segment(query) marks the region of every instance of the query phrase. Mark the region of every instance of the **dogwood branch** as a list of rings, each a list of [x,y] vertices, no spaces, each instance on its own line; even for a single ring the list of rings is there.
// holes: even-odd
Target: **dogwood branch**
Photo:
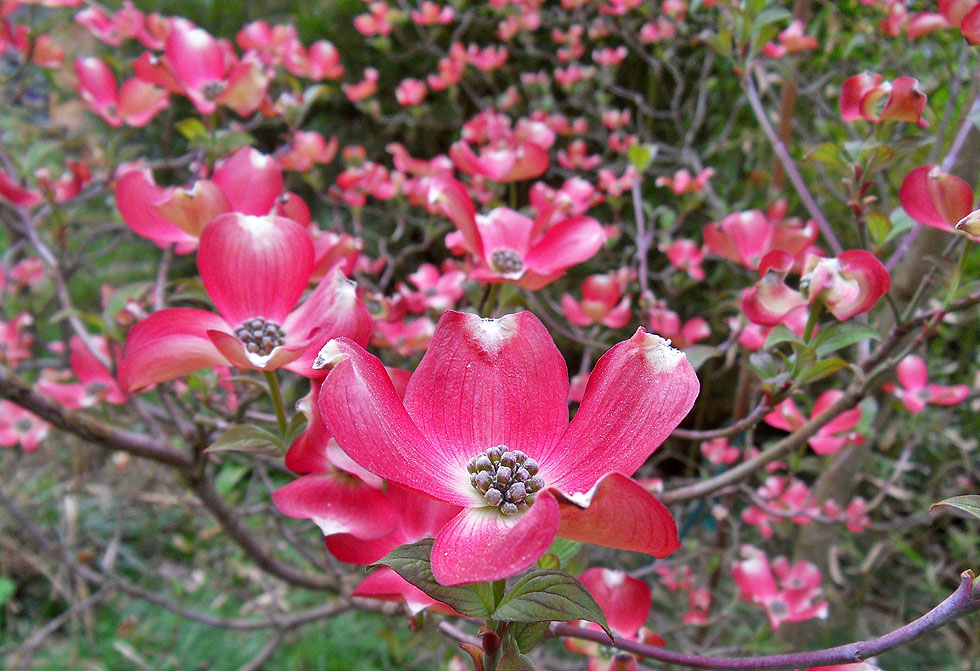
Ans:
[[[0,365],[0,396],[39,416],[58,428],[85,440],[109,449],[125,451],[134,455],[184,469],[194,464],[189,456],[173,448],[165,441],[156,439],[102,423],[80,412],[66,409],[53,399],[33,390],[29,384]]]
[[[743,418],[730,425],[716,429],[699,431],[695,430],[676,429],[670,434],[673,437],[689,440],[707,440],[735,435],[748,429],[756,424],[772,409],[767,403],[763,402]]]
[[[751,108],[760,126],[772,145],[773,149],[783,166],[798,195],[812,218],[816,221],[824,237],[836,255],[843,253],[843,248],[803,180],[802,177],[783,143],[778,137],[767,116],[750,73],[743,78],[743,84]]]
[[[278,628],[286,630],[320,620],[332,617],[353,607],[354,603],[347,599],[340,599],[329,604],[287,615],[270,615],[260,618],[242,618],[222,617],[190,608],[159,594],[136,585],[112,573],[96,570],[89,565],[78,562],[68,550],[49,537],[0,489],[0,505],[40,549],[56,558],[73,573],[84,580],[103,587],[110,587],[131,597],[139,599],[160,607],[186,619],[221,628],[244,631]]]
[[[197,471],[198,464],[189,456],[172,448],[168,443],[104,424],[81,413],[65,409],[54,400],[35,391],[24,381],[0,366],[0,397],[5,398],[34,413],[59,428],[82,439],[109,449],[119,450],[176,467],[190,488],[233,540],[265,571],[291,584],[317,591],[334,591],[337,585],[323,577],[304,573],[280,561],[268,552],[252,531],[243,525],[235,510],[226,504],[209,479]]]
[[[959,587],[946,599],[923,616],[897,629],[874,639],[856,642],[815,651],[754,657],[732,658],[719,658],[673,652],[616,637],[613,643],[617,648],[663,662],[695,668],[713,669],[720,671],[747,669],[791,669],[859,662],[910,642],[963,616],[980,610],[980,587],[974,587],[975,574],[969,570],[962,573]],[[553,623],[550,628],[553,636],[581,638],[609,645],[609,638],[602,631],[593,631],[565,623]]]
[[[871,386],[882,364],[887,363],[905,339],[914,329],[926,326],[942,318],[946,314],[966,309],[980,303],[980,292],[975,292],[952,302],[946,307],[928,311],[914,317],[902,325],[893,327],[883,341],[873,353],[858,364],[863,377],[852,382],[839,399],[819,414],[813,417],[800,428],[772,445],[754,457],[714,477],[662,493],[659,498],[666,504],[685,502],[707,496],[747,478],[771,462],[781,458],[804,443],[821,428],[841,413],[853,407],[861,400]]]

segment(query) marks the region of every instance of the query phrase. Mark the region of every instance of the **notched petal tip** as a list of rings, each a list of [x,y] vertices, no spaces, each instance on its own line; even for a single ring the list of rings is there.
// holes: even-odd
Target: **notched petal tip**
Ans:
[[[326,368],[332,368],[348,357],[347,353],[343,352],[336,340],[332,339],[323,346],[317,355],[312,365],[313,370],[320,370]]]
[[[488,353],[495,353],[509,340],[517,334],[518,328],[518,321],[515,315],[508,315],[498,318],[481,318],[475,315],[466,318],[467,330],[472,338]]]
[[[644,327],[639,327],[632,339],[639,347],[649,364],[655,372],[667,372],[676,367],[686,356],[684,352],[671,346],[671,340],[645,331]]]

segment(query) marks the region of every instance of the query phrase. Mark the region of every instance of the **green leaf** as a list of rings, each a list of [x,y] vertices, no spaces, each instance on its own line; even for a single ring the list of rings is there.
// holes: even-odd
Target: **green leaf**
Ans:
[[[556,538],[543,557],[539,561],[539,568],[559,568],[564,569],[580,550],[582,546],[581,542],[560,538]],[[546,566],[541,563],[546,557],[552,557],[555,564],[554,566]],[[549,565],[553,560],[549,560]]]
[[[854,322],[844,322],[831,325],[820,330],[812,340],[811,346],[815,348],[818,358],[822,358],[827,355],[848,346],[867,339],[880,340],[881,336],[876,330],[866,325]]]
[[[450,605],[463,615],[478,617],[488,617],[493,609],[492,589],[484,583],[458,586],[444,586],[436,581],[431,570],[431,553],[434,539],[424,539],[413,544],[405,545],[396,548],[369,568],[381,565],[389,567],[404,579],[435,599]]]
[[[843,359],[836,357],[822,360],[809,366],[798,375],[797,379],[800,384],[805,384],[828,377],[841,370],[848,367],[849,364]]]
[[[541,622],[532,622],[528,623],[518,622],[511,624],[508,628],[508,632],[513,638],[519,648],[520,652],[526,654],[538,645],[544,638],[547,634],[550,622],[543,621]]]
[[[899,206],[890,213],[889,217],[893,225],[891,230],[888,234],[885,241],[886,243],[900,236],[915,227],[920,225],[908,215],[903,208]]]
[[[17,585],[14,581],[4,577],[0,577],[0,606],[6,603],[15,592]]]
[[[716,34],[711,34],[701,38],[720,55],[726,58],[730,58],[733,53],[733,38],[731,30],[727,29],[722,29]]]
[[[963,495],[949,498],[933,504],[930,508],[930,510],[940,506],[948,506],[960,510],[980,519],[980,495]]]
[[[493,620],[517,622],[564,621],[582,619],[598,623],[611,636],[603,613],[586,587],[569,574],[552,570],[535,569],[524,575],[507,593],[491,616]]]
[[[762,11],[753,19],[751,27],[751,46],[755,49],[761,48],[762,44],[770,38],[765,35],[771,32],[773,37],[780,31],[777,30],[774,32],[765,30],[772,24],[792,18],[792,13],[783,8],[776,7],[772,7]]]
[[[708,345],[695,345],[685,349],[684,352],[687,357],[689,362],[696,371],[706,362],[711,359],[722,355],[722,351],[715,347]]]
[[[235,486],[246,474],[249,470],[249,467],[245,465],[232,463],[225,463],[219,471],[215,479],[215,488],[223,497],[227,497],[231,492]]]
[[[892,229],[892,221],[884,214],[877,211],[870,211],[865,214],[865,220],[868,231],[874,244],[879,247],[883,245],[889,234]]]
[[[176,124],[177,129],[187,140],[192,141],[196,139],[207,135],[207,131],[200,119],[191,117],[183,120]]]
[[[641,173],[645,171],[656,155],[656,146],[648,144],[633,144],[628,151],[628,158],[631,164]]]
[[[805,345],[802,339],[795,335],[795,333],[784,324],[780,323],[775,326],[769,334],[762,348],[768,350],[783,342],[789,342],[801,345]]]
[[[287,446],[292,444],[307,427],[307,418],[303,413],[298,412],[291,418],[287,427],[286,434],[283,440],[283,444]]]
[[[204,452],[234,451],[255,454],[281,454],[283,447],[279,437],[260,427],[253,425],[237,425],[228,430],[220,438],[207,448]]]
[[[246,132],[229,130],[218,131],[215,135],[214,152],[219,156],[228,154],[242,147],[251,146],[257,142],[254,137]]]
[[[530,660],[522,654],[518,647],[509,636],[504,646],[504,651],[498,662],[496,667],[497,671],[534,671],[534,667]]]
[[[830,143],[822,143],[805,155],[805,160],[815,161],[823,164],[839,174],[844,175],[849,172],[848,165],[841,155],[837,145]]]

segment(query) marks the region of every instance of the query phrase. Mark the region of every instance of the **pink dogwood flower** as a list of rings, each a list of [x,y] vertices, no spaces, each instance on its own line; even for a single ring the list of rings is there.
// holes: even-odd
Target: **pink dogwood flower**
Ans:
[[[864,72],[848,78],[842,86],[839,107],[843,121],[850,122],[861,119],[876,123],[882,121],[893,121],[912,122],[923,128],[928,127],[928,122],[921,118],[926,106],[927,96],[918,87],[919,83],[917,79],[906,76],[900,77],[892,82],[885,82],[882,76],[876,73]],[[879,111],[876,109],[882,98],[887,98]]]
[[[675,173],[672,177],[663,176],[655,178],[655,186],[670,188],[677,195],[681,195],[686,193],[699,192],[703,191],[706,186],[709,179],[713,176],[715,172],[713,168],[706,168],[699,173],[696,177],[693,177],[688,170],[682,169]]]
[[[806,253],[816,241],[819,231],[814,221],[803,222],[796,218],[783,219],[783,207],[774,206],[765,215],[757,209],[730,214],[720,221],[711,223],[704,231],[704,245],[710,252],[735,262],[749,269],[758,269],[763,256],[774,250],[782,250],[791,254],[795,262],[794,267],[801,263]]]
[[[441,6],[430,0],[424,0],[421,5],[419,10],[413,10],[410,15],[412,22],[420,26],[446,25],[452,22],[455,17],[455,11],[451,5]]]
[[[451,146],[449,154],[458,169],[468,175],[477,175],[496,182],[509,182],[525,180],[540,176],[547,170],[549,163],[548,150],[555,141],[554,133],[544,122],[521,119],[512,128],[510,119],[505,115],[491,111],[486,111],[469,120],[463,127],[461,140]]]
[[[966,399],[970,392],[970,387],[965,384],[947,386],[929,383],[926,362],[918,355],[907,355],[898,365],[896,369],[899,385],[889,382],[882,386],[885,391],[894,394],[910,413],[920,413],[927,404],[945,406],[955,405]]]
[[[197,308],[169,308],[155,312],[136,324],[127,338],[118,376],[122,388],[130,392],[158,382],[168,381],[207,366],[220,365],[259,370],[272,370],[285,367],[301,375],[313,376],[310,366],[318,348],[334,335],[348,335],[365,344],[371,327],[371,317],[356,295],[353,284],[338,271],[323,280],[301,305],[295,307],[307,286],[313,268],[314,250],[305,228],[291,220],[274,216],[260,217],[231,212],[214,219],[202,232],[197,264],[205,290],[214,302],[219,314]]]
[[[711,336],[711,330],[706,320],[700,317],[695,317],[682,323],[680,316],[674,311],[669,309],[665,301],[653,300],[647,311],[647,323],[650,328],[672,342],[674,346],[680,349],[686,349],[701,340]]]
[[[118,127],[124,124],[135,127],[141,127],[147,125],[153,117],[168,105],[168,96],[167,92],[141,79],[134,77],[127,80],[117,90],[117,81],[109,66],[103,61],[95,57],[75,58],[74,68],[78,81],[79,96],[89,109],[111,126]]]
[[[330,367],[319,396],[320,408],[329,431],[352,458],[373,473],[464,509],[436,533],[431,567],[437,580],[446,585],[502,579],[527,568],[546,551],[556,536],[666,557],[679,545],[673,520],[665,507],[630,477],[690,410],[700,386],[685,356],[642,328],[630,339],[615,346],[598,361],[575,419],[567,421],[568,376],[564,361],[542,322],[526,311],[492,320],[449,311],[439,321],[432,342],[410,380],[402,402],[380,361],[346,338],[331,340],[321,351],[316,365]]]
[[[184,19],[175,19],[172,24],[164,49],[165,57],[164,63],[169,66],[170,76],[183,94],[187,96],[200,114],[212,114],[219,104],[229,108],[243,117],[256,111],[263,103],[271,78],[257,53],[248,53],[239,60],[230,44],[216,39],[205,30]]]
[[[757,504],[742,510],[741,518],[747,524],[757,527],[761,535],[766,538],[771,538],[774,532],[771,524],[788,520],[798,525],[809,525],[819,513],[819,508],[806,484],[800,480],[784,476],[770,476],[756,492],[757,496],[764,502],[765,509]]]
[[[890,273],[874,254],[862,249],[844,251],[835,258],[821,258],[812,254],[807,256],[800,282],[801,289],[810,303],[820,301],[840,321],[845,321],[856,315],[869,312],[881,297],[887,293],[890,287]]]
[[[626,326],[632,317],[631,298],[623,294],[630,280],[630,270],[625,268],[612,273],[592,275],[586,278],[582,285],[583,300],[577,301],[568,293],[562,294],[561,303],[566,319],[577,326],[585,327],[597,323],[616,329]]]
[[[815,434],[808,439],[808,444],[817,454],[824,455],[834,454],[845,446],[862,444],[866,438],[853,430],[862,419],[862,411],[860,407],[855,407],[840,414],[820,428]],[[763,418],[771,426],[792,432],[806,424],[806,419],[791,398],[787,398]],[[844,392],[840,390],[828,390],[821,394],[814,404],[811,417],[817,416],[843,396]]]
[[[211,180],[200,179],[190,187],[158,187],[149,171],[133,170],[126,173],[117,182],[114,189],[117,207],[125,223],[135,232],[162,247],[176,244],[176,253],[189,253],[195,249],[203,228],[218,215],[230,212],[261,216],[270,213],[282,194],[283,178],[279,163],[272,157],[265,155],[250,147],[244,147],[222,162],[215,170]]]
[[[721,437],[706,441],[700,443],[700,449],[702,454],[710,463],[718,465],[723,464],[732,465],[742,457],[742,450],[735,446],[731,446],[727,437]]]
[[[773,631],[786,622],[799,622],[814,618],[827,618],[829,604],[825,601],[814,602],[822,596],[821,583],[822,579],[818,568],[810,562],[799,561],[792,564],[784,557],[778,557],[770,563],[764,551],[748,545],[742,547],[743,560],[736,562],[732,570],[734,578],[744,600],[754,603],[765,609]]]
[[[449,217],[461,235],[463,248],[480,262],[471,272],[471,277],[485,283],[511,282],[530,290],[537,290],[561,276],[565,270],[594,256],[605,242],[606,238],[601,225],[593,218],[582,216],[568,217],[556,223],[542,233],[546,221],[537,222],[520,213],[505,207],[498,207],[486,215],[477,216],[474,205],[465,188],[459,181],[447,176],[438,176],[431,179],[429,194],[430,208]]]
[[[663,646],[667,643],[654,632],[644,626],[652,603],[652,592],[648,584],[621,571],[599,568],[591,568],[580,574],[579,579],[590,592],[605,615],[610,629],[618,636],[656,646]],[[564,643],[568,650],[589,656],[588,671],[624,671],[628,669],[634,671],[638,668],[637,659],[632,654],[605,649],[596,642],[570,638]],[[591,629],[599,629],[597,624],[578,620],[577,625]]]
[[[939,166],[925,165],[913,169],[903,180],[899,193],[900,201],[903,208],[910,217],[921,224],[942,230],[952,232],[959,222],[969,215],[974,208],[974,194],[970,186],[962,178],[942,172]]]
[[[34,452],[48,435],[50,424],[12,402],[5,400],[0,400],[0,446],[9,447],[20,445],[25,452]]]
[[[399,105],[408,107],[418,105],[422,103],[428,94],[428,90],[425,83],[415,78],[406,78],[400,82],[395,91],[396,100]]]

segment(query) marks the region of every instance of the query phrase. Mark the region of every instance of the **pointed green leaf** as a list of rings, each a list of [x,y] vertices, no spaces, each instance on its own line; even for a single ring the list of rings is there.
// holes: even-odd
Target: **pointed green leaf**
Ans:
[[[704,363],[711,359],[722,355],[724,353],[719,348],[708,345],[694,345],[684,350],[690,364],[695,370],[699,370]]]
[[[584,585],[567,573],[552,570],[534,569],[523,576],[507,593],[491,616],[494,620],[517,622],[564,621],[582,619],[598,623],[611,636],[604,615],[592,596]]]
[[[892,228],[892,223],[886,215],[877,211],[870,211],[865,214],[865,222],[873,243],[878,246],[883,245],[889,234]]]
[[[519,622],[512,623],[508,628],[508,632],[513,638],[519,648],[521,653],[528,653],[542,641],[547,634],[550,623],[546,621],[525,623]]]
[[[307,421],[306,416],[302,413],[295,413],[289,422],[283,442],[284,445],[290,445],[307,429]]]
[[[838,357],[832,357],[832,358],[821,360],[806,368],[797,378],[799,384],[805,384],[828,377],[841,370],[848,367],[848,362]]]
[[[381,565],[389,567],[404,579],[430,596],[451,606],[464,615],[478,617],[487,617],[492,612],[493,604],[492,589],[486,583],[472,585],[446,586],[436,582],[431,569],[431,552],[434,539],[424,539],[413,544],[405,545],[396,548],[369,568]]]
[[[866,339],[881,340],[881,335],[874,329],[866,325],[854,322],[843,322],[821,329],[812,340],[811,344],[816,350],[819,359],[829,354]]]
[[[837,145],[830,143],[824,143],[819,145],[807,154],[805,155],[805,159],[822,163],[829,168],[842,175],[848,173],[848,168],[847,164],[841,155]]]
[[[549,556],[554,558],[558,565],[553,568],[559,568],[564,569],[580,550],[582,546],[581,542],[560,538],[556,538],[542,559]],[[539,568],[552,568],[548,566],[539,566]]]
[[[533,665],[529,659],[522,654],[518,647],[512,639],[508,637],[504,647],[504,651],[498,662],[496,667],[497,671],[535,671]]]
[[[183,120],[176,124],[177,130],[188,140],[193,140],[207,135],[207,131],[200,119],[191,117]]]
[[[772,349],[776,345],[785,342],[797,343],[803,345],[803,341],[790,329],[784,324],[779,323],[775,326],[769,334],[762,348],[766,350]]]
[[[960,510],[976,517],[980,519],[980,495],[963,495],[949,498],[933,504],[930,508],[930,510],[940,506],[948,506]]]
[[[281,454],[283,447],[279,437],[260,427],[253,425],[237,425],[228,430],[221,437],[205,450],[205,452],[235,451],[256,454]]]
[[[633,144],[628,151],[628,158],[631,164],[641,173],[645,171],[656,155],[656,147],[649,144]]]
[[[0,577],[0,607],[15,593],[17,586],[15,582],[5,577]]]

